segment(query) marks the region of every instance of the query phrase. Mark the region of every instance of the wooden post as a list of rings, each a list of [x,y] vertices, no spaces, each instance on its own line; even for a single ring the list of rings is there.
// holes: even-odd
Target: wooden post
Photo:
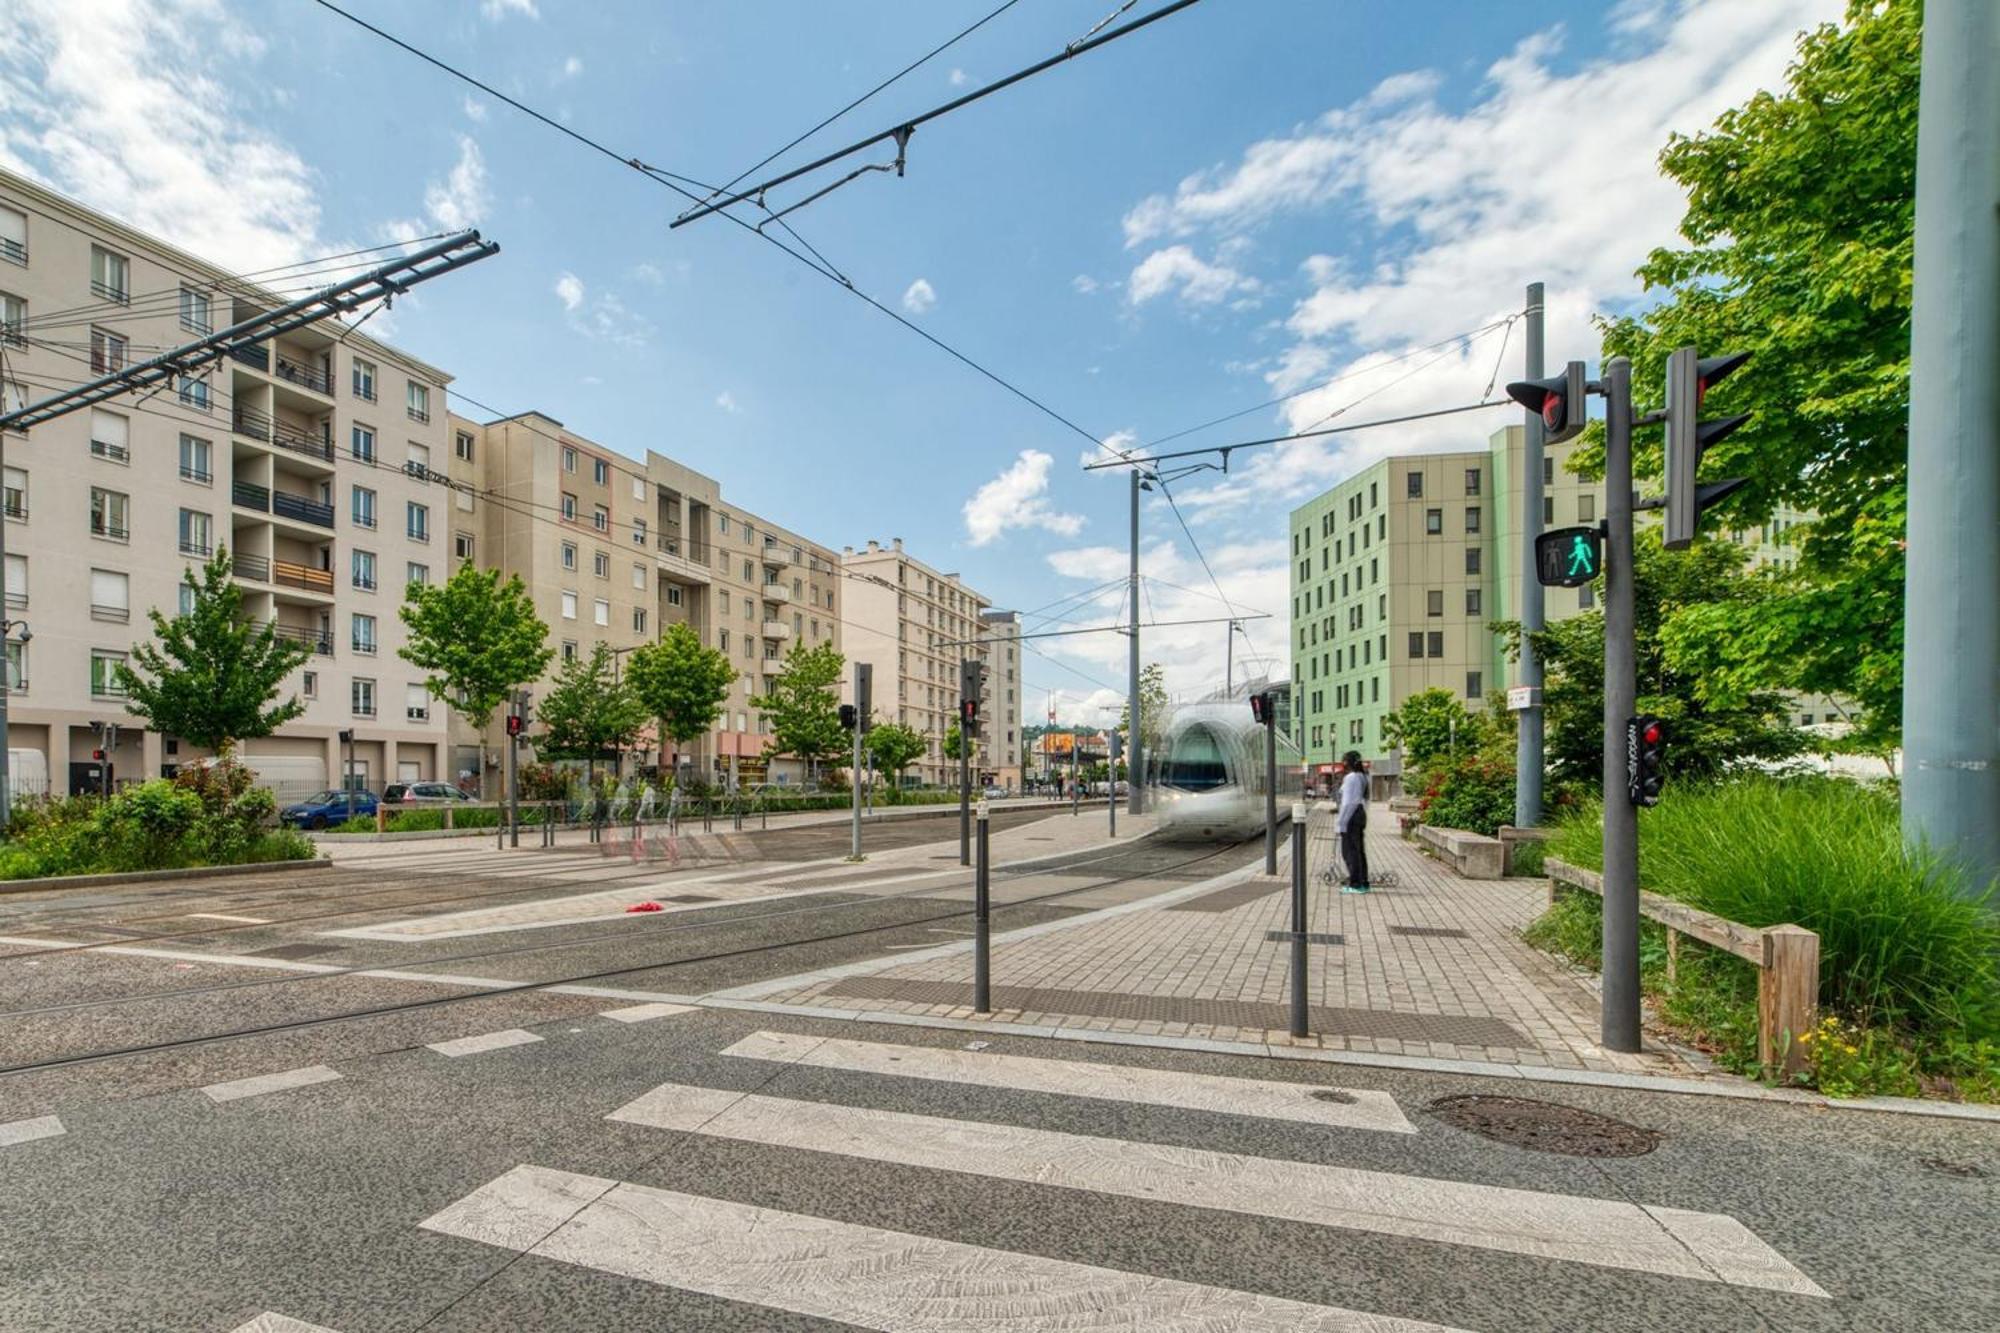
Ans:
[[[1807,1052],[1796,1039],[1815,1027],[1819,973],[1819,940],[1817,934],[1794,925],[1781,925],[1762,931],[1764,957],[1759,976],[1759,1060],[1766,1072],[1789,1076],[1806,1066]]]
[[[1677,979],[1677,969],[1679,948],[1681,936],[1679,932],[1669,928],[1666,933],[1667,966],[1666,973],[1669,984],[1673,984]]]
[[[387,832],[388,811],[382,803],[378,802],[375,813],[376,817],[377,833]]]

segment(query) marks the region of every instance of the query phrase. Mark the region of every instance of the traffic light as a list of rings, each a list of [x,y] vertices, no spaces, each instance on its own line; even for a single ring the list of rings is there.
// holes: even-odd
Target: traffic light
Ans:
[[[505,720],[505,726],[506,734],[510,737],[518,737],[523,733],[524,725],[524,719],[517,713],[510,713]]]
[[[1602,534],[1597,527],[1567,527],[1537,534],[1535,546],[1537,581],[1544,586],[1573,587],[1591,583],[1602,570]]]
[[[349,743],[353,741],[355,733],[350,729],[342,729],[337,732],[337,738],[340,743]]]
[[[1259,724],[1269,726],[1273,720],[1272,700],[1270,694],[1261,692],[1249,696],[1254,721]]]
[[[965,735],[970,736],[976,731],[978,715],[978,702],[983,691],[984,665],[976,660],[962,660],[961,665],[961,703],[960,707],[962,728]]]
[[[105,750],[101,748],[97,748],[92,750],[92,760],[102,762],[106,756]]]
[[[1650,807],[1657,804],[1664,781],[1663,764],[1666,735],[1665,722],[1656,716],[1642,715],[1627,720],[1627,758],[1628,798],[1634,806]]]
[[[960,706],[961,718],[964,732],[969,735],[976,731],[978,716],[978,701],[976,697],[963,699]]]
[[[1538,380],[1510,382],[1506,387],[1509,396],[1527,408],[1539,413],[1544,423],[1544,443],[1553,444],[1568,440],[1581,432],[1587,423],[1586,384],[1583,361],[1570,361],[1562,375]]]
[[[849,704],[841,704],[838,709],[840,725],[845,730],[852,731],[856,728],[858,721],[858,713],[855,705]]]
[[[1683,549],[1693,542],[1704,509],[1748,483],[1748,478],[1730,478],[1703,485],[1696,478],[1704,450],[1736,431],[1749,417],[1748,413],[1703,422],[1698,415],[1706,392],[1749,359],[1749,352],[1700,359],[1694,346],[1684,346],[1669,355],[1666,371],[1666,427],[1665,460],[1667,499],[1663,544],[1666,549]]]

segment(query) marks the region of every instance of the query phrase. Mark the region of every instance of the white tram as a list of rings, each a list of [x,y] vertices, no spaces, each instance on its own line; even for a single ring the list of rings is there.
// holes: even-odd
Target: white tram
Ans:
[[[1263,830],[1265,819],[1265,726],[1254,721],[1247,699],[1190,704],[1175,710],[1148,766],[1160,838],[1179,841],[1242,840]],[[1302,789],[1301,754],[1282,732],[1277,739],[1277,802],[1279,818],[1285,820]]]

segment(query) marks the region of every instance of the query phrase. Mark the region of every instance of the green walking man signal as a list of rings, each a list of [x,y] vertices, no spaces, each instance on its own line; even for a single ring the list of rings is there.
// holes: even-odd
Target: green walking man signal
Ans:
[[[1590,583],[1602,573],[1602,533],[1597,527],[1571,527],[1552,530],[1538,535],[1536,541],[1536,565],[1538,582],[1545,586],[1575,587]]]

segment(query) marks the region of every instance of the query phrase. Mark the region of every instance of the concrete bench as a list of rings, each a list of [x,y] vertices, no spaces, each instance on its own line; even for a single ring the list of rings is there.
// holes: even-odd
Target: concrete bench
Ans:
[[[1504,876],[1504,849],[1500,840],[1471,832],[1420,824],[1415,831],[1419,842],[1453,867],[1461,877],[1471,879],[1498,879]]]
[[[1524,843],[1547,843],[1553,834],[1550,829],[1539,827],[1518,827],[1510,825],[1503,825],[1496,831],[1503,848],[1503,867],[1505,875],[1511,877],[1516,874],[1516,859],[1519,847]]]

